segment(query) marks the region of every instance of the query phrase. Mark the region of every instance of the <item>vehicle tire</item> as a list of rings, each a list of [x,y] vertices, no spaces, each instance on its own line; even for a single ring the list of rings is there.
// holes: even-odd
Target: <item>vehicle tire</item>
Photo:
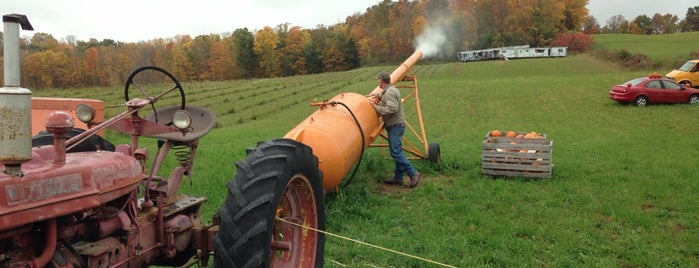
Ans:
[[[648,98],[645,96],[637,96],[634,102],[636,106],[641,107],[646,106],[648,103]]]
[[[440,150],[439,143],[435,142],[428,144],[428,160],[434,163],[439,163],[441,160],[441,154]]]
[[[699,103],[699,94],[694,94],[690,96],[688,102],[691,104],[695,104]]]
[[[326,220],[324,194],[322,186],[322,175],[318,167],[318,160],[313,154],[311,148],[301,143],[288,139],[277,139],[259,143],[255,150],[249,150],[246,159],[236,163],[237,169],[234,179],[227,184],[228,194],[224,203],[219,209],[220,223],[219,230],[214,238],[214,267],[323,267],[325,234],[275,219],[278,218],[320,230],[324,230]]]

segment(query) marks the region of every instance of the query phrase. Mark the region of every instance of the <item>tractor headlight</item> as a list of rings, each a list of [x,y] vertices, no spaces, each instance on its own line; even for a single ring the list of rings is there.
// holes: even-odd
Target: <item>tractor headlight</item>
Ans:
[[[87,124],[90,123],[94,120],[96,114],[95,109],[91,106],[83,104],[80,104],[76,106],[76,114],[79,120],[82,122]]]
[[[177,128],[181,130],[184,130],[190,127],[192,119],[191,115],[187,112],[183,110],[181,110],[174,113],[172,119],[173,125]]]

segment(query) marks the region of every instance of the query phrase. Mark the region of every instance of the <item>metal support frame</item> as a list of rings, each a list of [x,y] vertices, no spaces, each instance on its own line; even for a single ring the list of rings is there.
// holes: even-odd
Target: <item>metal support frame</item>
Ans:
[[[413,135],[404,135],[402,138],[404,151],[413,156],[407,156],[408,159],[428,159],[428,142],[420,105],[419,90],[417,85],[418,81],[416,76],[411,70],[411,73],[404,76],[393,85],[401,91],[403,105],[405,110],[405,105],[414,99],[417,118],[417,125],[413,124],[406,116],[406,133],[410,133]],[[386,131],[382,131],[379,136],[383,139],[368,146],[375,147],[388,148],[388,139]],[[385,150],[382,149],[382,155],[386,154]],[[422,148],[420,148],[418,143],[420,143]],[[407,94],[402,93],[407,92]]]

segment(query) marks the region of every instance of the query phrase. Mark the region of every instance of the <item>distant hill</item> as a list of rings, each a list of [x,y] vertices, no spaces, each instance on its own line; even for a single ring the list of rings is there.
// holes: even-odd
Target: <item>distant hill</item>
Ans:
[[[699,40],[699,32],[687,32],[683,33],[656,35],[615,34],[604,34],[594,35],[595,44],[593,49],[618,51],[623,49],[633,54],[637,53],[646,55],[655,61],[669,62],[678,61],[683,61],[693,57],[692,54],[699,55],[699,48],[696,41]]]

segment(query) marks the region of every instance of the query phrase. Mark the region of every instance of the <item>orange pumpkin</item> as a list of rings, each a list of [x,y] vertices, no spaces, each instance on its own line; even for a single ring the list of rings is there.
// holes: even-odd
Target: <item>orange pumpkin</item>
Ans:
[[[501,131],[500,131],[496,129],[497,130],[493,130],[490,132],[490,136],[493,137],[500,137],[501,135]]]
[[[542,138],[544,137],[536,132],[532,131],[533,132],[527,133],[524,137],[524,138],[529,139],[537,139]]]
[[[513,131],[509,131],[506,133],[506,137],[511,138],[515,138],[517,134]]]

